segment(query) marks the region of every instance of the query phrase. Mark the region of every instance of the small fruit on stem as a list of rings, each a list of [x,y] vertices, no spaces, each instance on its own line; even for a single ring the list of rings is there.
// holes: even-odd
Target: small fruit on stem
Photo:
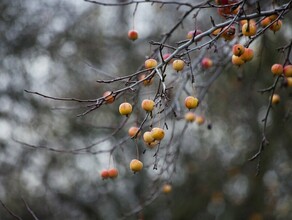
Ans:
[[[292,77],[292,66],[290,63],[289,65],[285,65],[283,69],[283,72],[286,77]]]
[[[164,138],[165,134],[164,130],[162,128],[154,127],[156,128],[152,128],[151,132],[152,138],[153,136],[154,140],[162,140]]]
[[[249,21],[245,19],[244,20],[240,20],[239,22],[241,27]]]
[[[144,79],[146,78],[146,74],[142,74],[139,76],[139,80],[144,80],[143,83],[145,85],[143,86],[148,86],[152,84],[154,80],[154,77],[151,77],[151,79],[146,79],[145,81]]]
[[[285,86],[290,87],[292,87],[292,77],[287,77],[283,80],[285,80]]]
[[[110,179],[111,177],[112,179],[117,177],[118,175],[118,170],[116,168],[112,168],[108,170],[109,175]]]
[[[216,29],[212,32],[213,37],[214,36],[217,36],[222,30],[224,28],[218,28]]]
[[[158,64],[156,60],[152,58],[148,59],[145,61],[145,68],[148,69],[155,68]]]
[[[239,57],[245,62],[247,62],[252,60],[254,56],[254,53],[252,49],[250,48],[245,48],[244,53]]]
[[[256,24],[253,20],[250,20],[242,26],[242,34],[245,36],[254,36],[256,33],[257,29]]]
[[[209,58],[206,57],[202,59],[201,64],[204,69],[208,69],[208,68],[212,67],[213,63],[213,61]]]
[[[136,41],[134,40],[138,39],[138,32],[135,30],[129,30],[128,33],[128,38],[133,41]]]
[[[229,27],[225,27],[223,30],[222,36],[226,41],[230,41],[230,40],[234,39],[236,31],[235,27],[236,26],[232,25]]]
[[[110,95],[113,93],[110,91],[106,91],[105,93],[104,91],[103,97],[105,101],[105,103],[109,104],[114,102],[115,99],[113,95]]]
[[[262,27],[266,27],[271,23],[271,19],[268,17],[264,18],[261,22],[261,25]]]
[[[154,109],[155,103],[153,100],[146,99],[142,101],[141,106],[145,111],[150,112]]]
[[[134,159],[130,162],[130,168],[133,172],[137,172],[141,171],[143,167],[143,164],[140,160]]]
[[[280,101],[280,96],[277,94],[273,94],[272,97],[272,104],[275,105],[279,103]]]
[[[272,22],[273,21],[277,19],[278,17],[278,15],[276,14],[272,14],[274,15],[270,15],[269,18]]]
[[[245,47],[243,45],[239,44],[235,44],[232,49],[233,55],[237,56],[241,56],[244,52],[245,51]]]
[[[150,131],[146,131],[143,135],[143,139],[145,143],[149,144],[153,142],[154,140],[154,139]]]
[[[282,26],[282,22],[283,21],[279,20],[275,22],[269,27],[271,31],[272,30],[274,33],[280,30]]]
[[[240,66],[246,62],[242,59],[242,58],[235,55],[232,55],[232,63],[235,65]]]
[[[216,0],[216,3],[219,5],[224,6],[219,8],[218,7],[217,11],[221,16],[226,17],[226,15],[235,14],[237,14],[239,11],[239,7],[236,7],[235,9],[235,4],[238,3],[238,0]]]
[[[188,96],[187,98],[186,96],[185,102],[185,106],[189,109],[193,109],[197,107],[199,103],[199,100],[196,98],[192,96]]]
[[[109,178],[109,174],[108,170],[102,170],[100,174],[100,176],[101,176],[103,180]]]
[[[185,119],[187,122],[191,122],[195,121],[196,117],[195,113],[191,112],[187,112],[185,115]]]
[[[138,136],[136,137],[140,136],[141,132],[140,132],[138,127],[134,126],[133,126],[129,128],[128,133],[130,137],[131,137]]]
[[[272,64],[271,71],[274,75],[281,75],[283,72],[283,66],[280,64],[274,64],[273,66]]]
[[[198,35],[202,33],[202,31],[198,29],[196,30],[189,31],[186,38],[188,39],[192,39],[192,38],[197,36]],[[195,41],[199,41],[203,38],[200,38]]]
[[[127,117],[130,113],[131,115],[132,109],[132,105],[130,103],[126,102],[125,102],[121,104],[120,103],[119,110],[119,111],[121,115],[126,115]]]
[[[155,140],[147,144],[147,147],[151,149],[152,149],[156,146],[158,146],[156,145],[160,142],[157,140]]]
[[[172,186],[169,184],[164,184],[162,188],[162,192],[166,194],[169,194],[172,190]]]
[[[226,17],[226,15],[235,14],[237,14],[239,11],[239,7],[235,8],[234,8],[230,6],[226,7],[220,8],[217,9],[218,14],[224,17]]]
[[[177,71],[179,71],[183,70],[185,64],[183,60],[177,59],[173,61],[173,69]]]
[[[200,125],[204,124],[205,120],[204,116],[196,116],[196,122],[199,126]]]

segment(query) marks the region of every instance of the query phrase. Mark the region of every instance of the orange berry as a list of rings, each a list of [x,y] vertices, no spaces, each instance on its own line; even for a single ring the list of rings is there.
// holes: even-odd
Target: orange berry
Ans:
[[[280,30],[282,26],[282,22],[283,21],[279,20],[275,22],[269,27],[271,31],[272,30],[274,33]]]
[[[112,179],[117,177],[118,175],[118,170],[116,168],[112,168],[108,170],[109,175],[110,179],[111,177]]]
[[[199,126],[200,125],[204,124],[205,120],[204,116],[196,116],[196,122]]]
[[[154,140],[162,140],[164,138],[165,134],[164,130],[162,128],[154,127],[156,128],[152,128],[151,132],[152,138],[153,136]]]
[[[185,119],[187,122],[191,122],[195,121],[196,117],[195,113],[191,112],[187,112],[185,115]]]
[[[219,28],[215,29],[212,33],[212,35],[217,36],[222,30],[222,28]]]
[[[283,72],[286,77],[292,77],[292,66],[290,63],[289,65],[285,65],[283,69]]]
[[[143,79],[147,78],[146,77],[146,76],[146,74],[143,74],[139,76],[139,80],[143,80],[143,82],[144,86],[148,86],[152,84],[154,80],[154,77],[150,78],[152,79],[147,79],[145,80]]]
[[[115,99],[113,95],[110,95],[113,93],[110,91],[106,91],[105,93],[104,91],[103,97],[106,103],[108,104],[113,103]]]
[[[101,179],[105,179],[109,178],[109,174],[108,170],[102,170],[100,174],[100,176],[103,178]]]
[[[273,94],[272,99],[272,104],[275,105],[279,103],[280,101],[280,96],[277,94]]]
[[[129,30],[128,33],[128,38],[133,41],[136,41],[134,40],[138,39],[138,32],[135,30]]]
[[[264,18],[261,22],[261,26],[264,27],[268,26],[271,22],[271,19],[268,17]]]
[[[224,17],[227,15],[233,14],[237,14],[239,11],[239,7],[238,7],[234,9],[233,7],[229,6],[228,7],[218,8],[217,10],[218,14]]]
[[[199,103],[199,100],[196,98],[192,96],[188,96],[187,98],[186,96],[185,102],[185,106],[189,109],[193,109],[197,107]]]
[[[243,54],[245,50],[245,47],[243,45],[239,44],[235,44],[233,47],[232,51],[235,56],[239,56]]]
[[[169,194],[172,190],[172,186],[169,184],[164,184],[162,188],[162,192],[166,194]]]
[[[239,23],[240,23],[241,27],[249,21],[245,19],[244,20],[240,20]]]
[[[239,57],[245,62],[247,62],[253,59],[254,55],[254,53],[252,49],[250,48],[245,48],[244,53]]]
[[[242,59],[242,58],[235,55],[232,55],[232,63],[235,65],[240,66],[246,62]]]
[[[278,15],[276,14],[272,15],[270,15],[269,18],[272,22],[273,21],[277,19],[278,17]]]
[[[152,58],[148,59],[145,61],[145,68],[148,69],[155,68],[158,64],[156,60]]]
[[[153,100],[146,99],[142,101],[141,106],[145,111],[150,112],[154,109],[155,103]]]
[[[283,66],[280,64],[274,64],[273,66],[272,64],[271,71],[274,75],[281,75],[283,72]]]
[[[286,79],[286,86],[288,87],[292,87],[292,77],[286,77],[285,81]]]
[[[130,137],[134,137],[136,134],[138,138],[139,135],[140,137],[141,132],[140,132],[138,127],[134,126],[133,126],[129,128],[128,133]]]
[[[231,13],[235,15],[236,14],[238,14],[240,7],[238,7],[234,9],[230,8],[232,9],[231,12]]]
[[[235,25],[231,25],[228,29],[226,26],[223,30],[224,30],[222,34],[222,36],[226,41],[230,41],[230,40],[234,39],[236,31],[235,27],[233,26]]]
[[[245,36],[254,36],[256,34],[257,28],[255,23],[253,22],[255,21],[250,21],[246,23],[242,26],[242,34]]]

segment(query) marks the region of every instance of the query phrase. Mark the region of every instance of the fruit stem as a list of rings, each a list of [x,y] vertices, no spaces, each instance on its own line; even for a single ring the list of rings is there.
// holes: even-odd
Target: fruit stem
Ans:
[[[135,139],[136,151],[136,156],[139,161],[139,147],[138,149],[137,139]]]
[[[108,164],[108,169],[110,169],[111,160],[112,154],[111,152],[110,154]]]

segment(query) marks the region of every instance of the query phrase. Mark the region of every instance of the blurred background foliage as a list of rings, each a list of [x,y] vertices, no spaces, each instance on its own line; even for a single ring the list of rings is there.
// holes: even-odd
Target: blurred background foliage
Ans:
[[[199,110],[206,118],[206,123],[201,126],[195,124],[189,125],[180,145],[178,158],[170,163],[176,170],[171,176],[160,176],[159,170],[153,170],[153,150],[142,155],[146,167],[141,173],[134,175],[128,170],[128,163],[135,155],[135,144],[129,141],[114,152],[114,163],[121,175],[113,181],[102,181],[98,173],[108,166],[109,154],[73,154],[52,152],[44,149],[33,149],[17,143],[14,139],[38,146],[49,146],[59,149],[72,149],[87,146],[100,140],[110,134],[123,121],[117,110],[120,100],[110,105],[106,105],[83,117],[75,117],[84,110],[80,104],[55,101],[24,93],[26,89],[58,97],[73,97],[83,99],[93,99],[102,96],[104,91],[122,88],[122,84],[98,84],[95,80],[126,75],[135,72],[154,48],[149,46],[149,40],[159,41],[163,33],[168,32],[187,9],[182,7],[142,4],[138,6],[135,18],[135,27],[141,36],[136,42],[130,42],[127,38],[127,31],[132,28],[134,5],[123,7],[103,7],[81,1],[59,0],[13,0],[2,0],[0,6],[0,103],[0,199],[11,211],[25,219],[33,219],[22,199],[23,198],[39,219],[117,219],[133,212],[126,219],[245,219],[292,219],[292,163],[291,88],[278,88],[277,93],[281,94],[281,103],[273,108],[268,121],[267,136],[270,142],[261,159],[261,171],[259,176],[255,176],[257,163],[247,161],[258,149],[262,136],[263,119],[269,100],[269,94],[260,94],[257,90],[268,87],[274,82],[269,67],[274,63],[283,63],[285,57],[275,49],[287,45],[292,37],[291,13],[284,18],[282,30],[275,34],[268,31],[250,46],[255,49],[255,59],[241,68],[228,65],[209,90]],[[195,23],[204,31],[212,25],[207,21],[212,14],[217,24],[225,20],[216,15],[216,9],[202,9]],[[196,27],[191,14],[173,34],[169,44],[185,39],[186,33]],[[119,139],[124,137],[131,124],[127,123],[123,131],[94,148],[94,150],[108,149]],[[214,61],[215,65],[222,65],[220,52],[211,50],[206,52]],[[159,193],[163,182],[171,182],[173,189],[169,196]],[[172,126],[171,120],[176,120],[175,130],[179,136],[184,121],[171,117],[167,125]],[[13,219],[4,208],[0,205],[0,219]],[[220,39],[217,43],[227,53],[232,45]],[[262,8],[271,9],[272,1],[266,1]],[[146,96],[153,93],[150,86],[143,91]],[[192,53],[194,60],[203,50]],[[148,206],[139,211],[145,200]],[[249,1],[250,8],[255,4]]]

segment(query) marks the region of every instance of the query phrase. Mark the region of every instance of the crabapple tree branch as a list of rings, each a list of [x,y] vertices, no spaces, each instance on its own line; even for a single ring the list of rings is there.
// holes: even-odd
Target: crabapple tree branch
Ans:
[[[251,4],[246,0],[240,1],[234,0],[224,4],[220,1],[207,1],[186,3],[179,1],[150,1],[134,0],[117,2],[109,1],[84,0],[87,4],[92,4],[98,7],[127,7],[131,5],[134,7],[133,20],[137,14],[137,9],[140,4],[148,4],[162,8],[167,5],[181,12],[181,16],[161,35],[160,40],[148,40],[144,42],[151,47],[150,55],[129,74],[112,76],[90,65],[88,66],[97,72],[102,79],[96,79],[94,83],[98,84],[100,88],[110,83],[112,89],[92,99],[82,99],[71,97],[59,97],[25,89],[24,91],[28,94],[59,102],[74,103],[82,109],[78,116],[82,121],[90,114],[101,111],[100,107],[104,105],[120,113],[121,120],[114,120],[112,127],[109,134],[97,141],[70,149],[56,146],[52,147],[48,144],[31,144],[14,137],[15,141],[23,146],[35,149],[42,149],[58,153],[82,154],[98,156],[108,154],[109,160],[114,159],[117,154],[122,153],[126,145],[134,145],[135,158],[130,162],[130,169],[133,173],[137,173],[146,168],[151,168],[159,174],[153,182],[154,187],[149,196],[145,196],[144,200],[126,215],[127,216],[135,214],[154,201],[160,194],[159,184],[170,183],[173,176],[177,171],[177,162],[180,155],[186,132],[194,122],[199,126],[205,123],[205,119],[208,106],[208,93],[219,77],[227,74],[227,70],[235,66],[239,73],[254,57],[253,44],[269,31],[277,32],[281,29],[282,23],[291,9],[292,0],[282,5],[275,6],[271,9],[262,3]],[[256,153],[248,159],[252,161],[258,159],[257,168],[257,176],[260,172],[260,163],[265,148],[268,144],[267,131],[267,121],[274,106],[276,91],[284,87],[292,87],[292,73],[286,74],[284,68],[290,70],[288,66],[292,63],[290,58],[292,42],[278,49],[278,51],[287,54],[282,64],[271,68],[275,78],[272,84],[266,88],[258,91],[263,95],[267,93],[270,95],[266,112],[262,121],[263,125],[260,145]],[[201,17],[205,10],[214,10],[222,19],[216,19],[214,15],[205,21],[206,30],[201,32],[197,27]],[[180,31],[190,18],[195,27],[184,38],[177,40],[176,35],[180,36]],[[101,173],[102,179],[115,178],[119,175],[117,170],[108,170]],[[133,41],[139,36],[128,32],[128,38]],[[111,146],[106,149],[101,147],[108,141]],[[152,159],[145,160],[149,151]],[[125,131],[127,126],[132,126],[132,130]],[[32,217],[37,218],[31,210]],[[116,103],[120,104],[118,109]]]

